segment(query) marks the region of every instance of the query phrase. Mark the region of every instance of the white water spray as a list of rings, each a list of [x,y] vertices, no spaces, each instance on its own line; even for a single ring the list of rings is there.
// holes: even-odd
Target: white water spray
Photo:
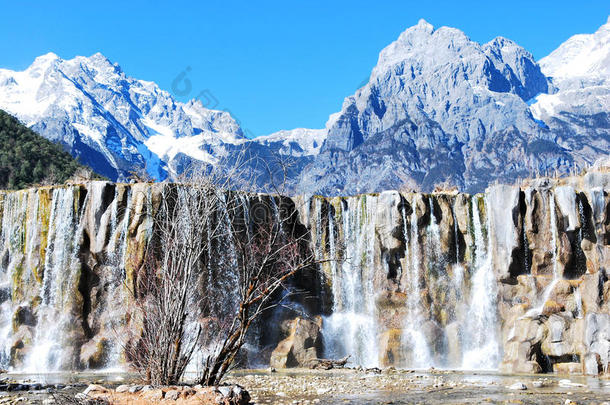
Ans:
[[[484,239],[477,197],[472,197],[472,216],[475,248],[474,257],[474,270],[468,314],[467,314],[462,368],[467,370],[478,369],[495,369],[499,360],[499,345],[497,339],[497,318],[496,311],[497,289],[492,266],[491,253],[491,225],[490,216],[487,210],[487,246]]]
[[[432,357],[426,336],[421,328],[425,320],[422,312],[421,303],[420,275],[421,267],[418,222],[416,210],[416,199],[414,197],[411,203],[412,211],[410,218],[410,231],[407,238],[406,219],[404,205],[402,209],[403,219],[403,229],[405,241],[408,241],[408,265],[404,272],[407,274],[407,313],[405,321],[405,326],[402,338],[403,340],[403,347],[411,361],[407,366],[414,368],[427,368],[432,366]],[[431,225],[432,230],[431,234],[436,235],[434,228],[438,231],[438,225]],[[431,224],[436,221],[431,214]]]
[[[338,288],[333,288],[333,314],[323,320],[323,329],[324,345],[326,349],[325,355],[330,358],[340,358],[350,354],[350,363],[370,367],[378,366],[379,360],[377,341],[377,333],[375,295],[373,288],[375,237],[377,198],[373,196],[361,196],[348,199],[348,208],[341,213],[343,221],[342,226],[345,250],[344,258],[338,270],[340,281]]]

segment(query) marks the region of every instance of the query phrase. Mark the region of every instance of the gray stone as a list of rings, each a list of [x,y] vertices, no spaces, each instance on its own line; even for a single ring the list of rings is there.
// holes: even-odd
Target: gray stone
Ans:
[[[520,382],[516,382],[514,383],[508,387],[509,389],[514,390],[527,390],[527,386],[524,383]]]
[[[181,392],[178,390],[170,390],[166,392],[164,397],[166,400],[175,401],[178,399],[179,399]]]

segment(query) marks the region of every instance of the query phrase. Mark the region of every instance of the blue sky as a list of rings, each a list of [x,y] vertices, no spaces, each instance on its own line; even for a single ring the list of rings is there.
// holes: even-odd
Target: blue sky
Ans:
[[[126,73],[137,78],[154,81],[183,101],[201,94],[207,105],[230,111],[250,134],[259,135],[297,127],[323,128],[329,114],[339,110],[343,100],[367,79],[381,49],[395,39],[403,30],[424,18],[436,27],[446,25],[461,29],[473,40],[485,42],[499,35],[511,38],[532,52],[536,58],[543,57],[573,34],[593,32],[606,21],[610,12],[610,0],[565,1],[517,0],[500,2],[414,1],[253,1],[231,1],[133,0],[94,2],[72,1],[0,1],[0,67],[22,70],[37,56],[52,51],[64,58],[101,52],[122,66]],[[181,72],[191,82],[191,90],[187,92],[184,81],[171,86]]]

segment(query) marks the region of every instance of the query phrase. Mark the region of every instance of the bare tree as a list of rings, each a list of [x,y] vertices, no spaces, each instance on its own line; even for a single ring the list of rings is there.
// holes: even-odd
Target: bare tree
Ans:
[[[141,334],[134,344],[128,348],[127,355],[133,366],[144,375],[149,383],[163,385],[177,383],[182,376],[196,348],[201,329],[196,323],[197,310],[196,281],[202,271],[203,255],[209,248],[207,233],[214,226],[212,213],[216,208],[219,193],[211,182],[200,181],[189,185],[173,184],[163,184],[153,207],[152,233],[148,243],[143,264],[136,274],[132,292],[138,311]]]
[[[256,177],[269,166],[263,163],[263,171],[245,159],[239,159],[232,165],[219,165],[223,171],[193,170],[186,174],[183,183],[164,183],[156,185],[161,190],[150,199],[152,230],[143,261],[130,288],[136,305],[133,333],[126,348],[127,359],[151,384],[168,385],[178,383],[194,357],[199,360],[199,382],[206,385],[217,385],[233,365],[254,321],[273,304],[273,298],[289,279],[302,269],[313,266],[314,262],[304,231],[298,227],[297,208],[286,199],[234,192],[235,184],[256,184]]]
[[[226,270],[235,276],[236,300],[222,320],[211,314],[219,322],[214,322],[213,333],[205,337],[203,344],[204,350],[199,383],[206,385],[217,385],[234,364],[236,357],[245,343],[248,332],[254,321],[266,310],[275,305],[274,297],[276,292],[284,287],[290,278],[305,268],[315,269],[315,259],[309,248],[307,236],[298,227],[296,208],[281,198],[268,197],[254,201],[239,198],[238,203],[230,206],[231,210],[238,215],[242,215],[243,221],[231,221],[231,235],[236,254],[236,258]],[[208,294],[207,299],[214,299],[214,294]],[[253,212],[254,216],[243,214]]]

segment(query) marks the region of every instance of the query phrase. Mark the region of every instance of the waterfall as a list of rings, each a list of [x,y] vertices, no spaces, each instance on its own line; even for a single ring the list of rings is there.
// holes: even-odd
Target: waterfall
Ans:
[[[117,277],[121,282],[125,277],[125,268],[127,256],[126,241],[129,228],[129,224],[131,219],[131,208],[132,194],[130,188],[126,188],[125,193],[127,193],[125,208],[119,224],[119,218],[121,214],[119,211],[119,191],[116,187],[114,198],[111,207],[111,228],[110,232],[111,237],[108,248],[109,253],[111,260],[116,266],[118,271]]]
[[[526,220],[524,214],[521,219],[522,239],[523,250],[524,256],[524,273],[530,273],[530,255],[529,242],[527,237],[526,226]]]
[[[129,187],[125,188],[126,198],[126,202],[123,213],[120,213],[119,188],[115,187],[114,198],[110,208],[111,212],[110,229],[110,240],[108,246],[108,257],[110,264],[114,267],[113,278],[112,282],[114,286],[113,290],[109,292],[111,302],[119,307],[113,310],[113,316],[107,323],[105,327],[110,330],[115,330],[119,329],[124,320],[125,313],[121,311],[123,305],[129,305],[130,294],[125,288],[127,256],[127,241],[130,219],[131,221],[131,205],[132,193]],[[122,342],[113,341],[107,361],[108,371],[122,371],[118,366],[121,362],[124,343]]]
[[[518,285],[503,285],[503,305],[509,302],[508,290],[538,297],[525,316],[539,317],[556,284],[562,279],[560,251],[566,231],[581,270],[585,259],[579,243],[597,233],[597,251],[585,250],[592,263],[605,263],[605,235],[601,229],[607,211],[604,188],[589,189],[591,209],[572,187],[555,188],[527,200],[528,214],[539,232],[528,233],[533,261],[516,263],[513,253],[527,243],[511,215],[519,206],[519,190],[466,198],[461,195],[410,195],[407,202],[398,192],[335,198],[313,197],[299,207],[299,227],[309,227],[310,245],[318,260],[329,260],[320,267],[327,277],[315,290],[333,297],[322,296],[320,302],[333,304],[323,312],[322,334],[325,358],[340,358],[351,354],[350,364],[368,367],[390,365],[423,368],[451,365],[467,369],[493,369],[499,362],[498,330],[502,320],[498,317],[497,282],[515,265],[536,266],[547,265],[546,276],[524,274]],[[124,361],[119,333],[129,326],[125,314],[131,298],[123,285],[142,252],[153,232],[150,214],[165,185],[113,185],[104,181],[85,184],[0,193],[0,368],[40,372],[87,367],[116,367]],[[243,235],[252,235],[257,225],[279,221],[284,197],[256,196],[237,193],[220,193],[223,199],[202,239],[208,238],[210,248],[205,253],[209,274],[203,274],[201,288],[217,289],[220,297],[212,303],[225,314],[236,301],[239,272],[234,271],[239,258],[235,228]],[[275,331],[267,333],[270,316],[260,323],[260,336],[254,328],[247,345],[255,354],[263,353],[257,341],[275,344]],[[573,289],[573,318],[583,318],[583,298],[590,296],[585,283]],[[180,202],[190,198],[188,185],[170,185]],[[545,281],[549,284],[539,293],[534,287]],[[505,324],[505,336],[511,336],[511,325]],[[454,246],[445,246],[453,231]],[[192,225],[183,217],[185,230]],[[82,296],[83,284],[90,295]],[[459,229],[465,219],[469,227]],[[303,312],[314,306],[302,305]],[[574,260],[567,251],[565,260]]]
[[[411,354],[409,367],[418,368],[429,368],[432,364],[432,355],[425,335],[422,328],[425,319],[422,313],[421,299],[422,299],[420,286],[421,278],[420,272],[421,266],[418,221],[416,210],[416,198],[414,197],[411,204],[412,208],[412,212],[410,218],[410,231],[407,239],[406,218],[404,207],[402,207],[403,221],[403,231],[405,234],[405,241],[408,241],[408,251],[406,256],[409,258],[407,269],[403,270],[407,277],[407,312],[405,320],[405,327],[402,339],[404,348],[407,354]],[[440,241],[439,231],[431,210],[430,229],[434,239],[438,236],[438,241]]]
[[[347,199],[347,208],[339,214],[342,219],[343,239],[340,244],[345,248],[344,256],[337,271],[340,282],[338,288],[333,288],[333,313],[323,320],[323,335],[326,358],[339,358],[350,354],[350,363],[369,367],[378,366],[379,362],[377,335],[375,296],[373,286],[375,236],[377,197],[365,195]]]
[[[220,290],[220,299],[215,303],[223,308],[228,313],[232,313],[234,306],[238,304],[239,300],[239,274],[232,270],[236,270],[238,266],[237,249],[233,236],[233,229],[231,216],[227,208],[228,202],[223,194],[221,194],[222,203],[220,204],[221,208],[219,229],[216,235],[212,235],[215,240],[214,265],[214,273],[208,281],[208,288]],[[250,224],[250,210],[243,211],[249,216],[244,218],[244,223]],[[214,313],[223,313],[221,310]],[[261,203],[259,199],[256,203]],[[247,201],[244,206],[248,205]],[[183,190],[182,186],[179,190]]]
[[[557,222],[556,213],[555,198],[553,193],[551,192],[549,196],[549,213],[551,232],[551,243],[550,248],[553,254],[553,278],[554,280],[558,278],[558,271],[557,267],[558,261],[557,248]]]
[[[73,298],[77,291],[78,276],[81,270],[78,258],[78,237],[82,232],[83,221],[80,220],[90,194],[87,194],[84,204],[78,209],[78,202],[75,198],[76,190],[69,187],[54,189],[49,224],[48,244],[45,255],[44,274],[42,286],[42,301],[39,309],[38,322],[30,353],[25,361],[25,370],[30,372],[53,371],[65,368],[70,362],[65,351],[69,346],[64,342],[69,335],[69,330],[74,327],[72,316],[74,302]]]
[[[484,239],[479,209],[478,196],[471,199],[473,236],[475,247],[473,265],[474,269],[468,313],[467,314],[463,356],[462,369],[493,369],[497,366],[499,359],[499,346],[496,335],[497,323],[496,308],[497,290],[495,277],[493,272],[491,256],[492,247],[491,242],[491,225],[489,209],[485,203],[487,222],[487,246]]]
[[[6,369],[9,365],[11,348],[12,322],[13,311],[11,299],[5,299],[15,295],[15,285],[13,281],[16,274],[22,271],[24,258],[23,251],[26,243],[24,231],[26,224],[28,193],[24,191],[4,195],[2,209],[2,225],[0,239],[0,271],[0,283],[1,289],[0,293],[4,298],[1,306],[0,319],[0,366]]]

